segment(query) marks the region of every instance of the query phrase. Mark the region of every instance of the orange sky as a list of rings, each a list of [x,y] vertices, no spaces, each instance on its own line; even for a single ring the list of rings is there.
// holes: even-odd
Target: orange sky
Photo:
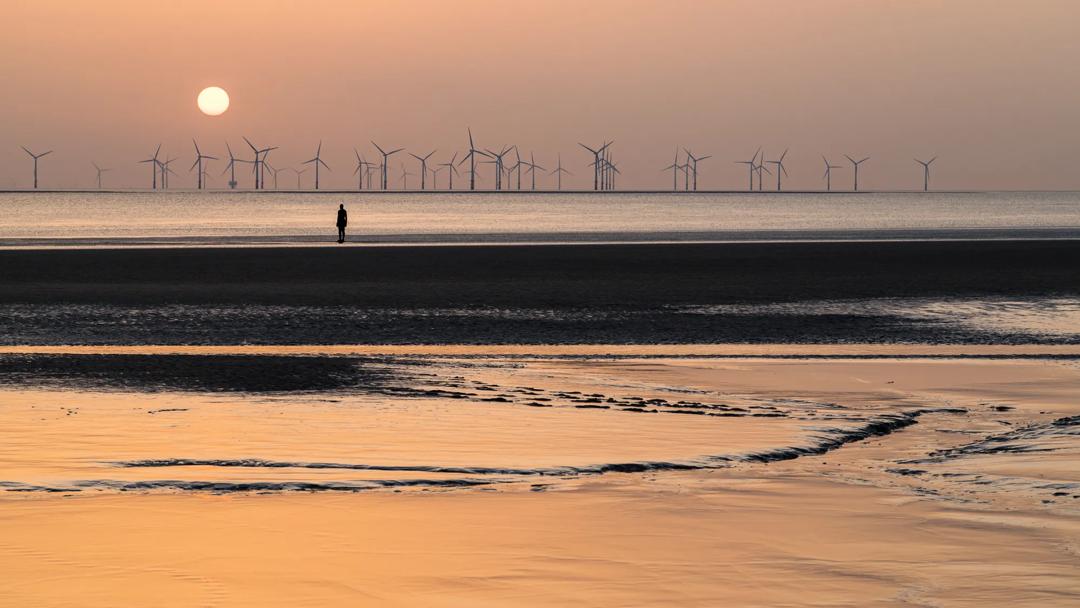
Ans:
[[[743,188],[746,170],[734,163],[762,144],[771,156],[789,145],[790,188],[820,188],[822,152],[839,162],[843,153],[874,156],[859,175],[865,188],[912,188],[921,185],[921,171],[910,157],[939,155],[934,184],[942,188],[1080,188],[1080,3],[1073,0],[770,0],[615,0],[511,2],[491,0],[183,2],[17,0],[6,2],[0,42],[0,188],[29,186],[31,164],[18,145],[56,151],[42,162],[42,186],[89,187],[95,177],[89,161],[115,168],[107,182],[120,186],[144,186],[149,172],[135,162],[151,153],[158,142],[187,161],[172,185],[188,185],[192,135],[215,155],[245,134],[261,143],[282,146],[273,159],[282,167],[310,157],[320,137],[333,173],[323,177],[324,187],[348,187],[352,182],[352,145],[370,151],[369,139],[420,152],[439,147],[438,159],[463,147],[469,124],[483,146],[517,145],[548,167],[559,151],[582,187],[591,175],[577,142],[616,138],[616,157],[626,175],[619,187],[668,187],[670,178],[661,173],[677,144],[717,157],[701,165],[701,188]],[[234,106],[221,118],[202,117],[193,103],[198,90],[213,83],[229,90]],[[836,180],[847,185],[851,172],[845,169]]]

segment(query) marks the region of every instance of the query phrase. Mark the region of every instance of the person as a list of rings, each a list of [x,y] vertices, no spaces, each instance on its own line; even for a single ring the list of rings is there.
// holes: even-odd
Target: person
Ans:
[[[336,225],[338,230],[338,243],[345,243],[345,231],[348,221],[348,216],[343,204],[341,204],[337,213]]]

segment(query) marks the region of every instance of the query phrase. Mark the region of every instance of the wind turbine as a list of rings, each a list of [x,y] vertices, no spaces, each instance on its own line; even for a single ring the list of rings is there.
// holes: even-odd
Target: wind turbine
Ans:
[[[783,162],[788,151],[787,148],[777,161],[764,161],[776,165],[777,171],[776,175],[777,179],[777,192],[781,191],[781,174],[787,175],[787,172]]]
[[[296,188],[298,191],[301,190],[301,178],[302,174],[306,173],[308,169],[298,170],[294,168],[290,169],[296,173],[297,182],[297,186]]]
[[[673,192],[678,192],[678,187],[677,176],[680,169],[679,160],[679,150],[676,146],[674,159],[673,163],[660,171],[663,172],[668,170],[672,171],[673,181]]]
[[[557,177],[557,187],[560,192],[562,189],[562,174],[572,174],[567,170],[562,167],[561,162],[561,152],[558,156],[558,164],[556,169],[552,171]]]
[[[822,156],[822,158],[825,164],[825,172],[823,178],[827,183],[827,191],[831,191],[831,170],[840,168],[840,166],[835,166],[830,164],[826,157]]]
[[[244,140],[254,153],[254,160],[252,161],[254,178],[254,189],[258,190],[261,186],[260,177],[260,172],[259,170],[261,161],[260,156],[261,152],[245,137],[243,137]]]
[[[229,156],[229,161],[225,169],[223,170],[222,175],[229,171],[230,175],[230,179],[228,183],[230,189],[235,189],[238,183],[235,176],[235,164],[238,162],[254,162],[244,159],[240,159],[235,157],[228,142],[226,142],[227,149]]]
[[[528,163],[528,170],[531,175],[531,190],[534,191],[536,190],[536,169],[545,170],[545,168],[535,163],[535,158],[534,154],[530,151],[530,160]]]
[[[373,189],[372,180],[372,171],[377,170],[377,164],[368,162],[365,167],[364,172],[367,183],[368,184],[367,189],[369,190]]]
[[[95,169],[97,173],[97,187],[99,190],[102,189],[102,174],[111,170],[112,169],[106,168],[102,168],[97,165],[95,161],[91,163]]]
[[[408,173],[406,166],[402,162],[401,168],[401,172],[402,190],[408,190],[408,183],[407,178],[414,174]]]
[[[35,154],[26,148],[27,147],[20,146],[33,160],[33,188],[38,189],[38,160],[47,155],[52,153],[52,149],[40,154]]]
[[[162,176],[162,189],[168,189],[168,175],[171,174],[176,175],[176,173],[168,166],[177,159],[173,158],[163,161],[159,161],[160,168]]]
[[[749,191],[753,191],[754,187],[754,174],[756,169],[758,156],[761,152],[760,146],[753,156],[751,160],[747,161],[736,161],[736,164],[744,164],[748,165],[749,175]]]
[[[438,183],[437,179],[439,172],[445,168],[441,166],[435,166],[429,170],[432,176],[433,180],[433,190],[438,190]]]
[[[918,163],[923,166],[924,170],[924,192],[928,191],[930,174],[930,165],[935,161],[937,157],[936,156],[929,161],[922,161],[918,159],[913,159]]]
[[[851,162],[854,168],[854,191],[859,191],[858,179],[859,169],[860,165],[870,159],[870,157],[866,157],[858,161],[854,160],[851,156],[845,155],[847,159]]]
[[[159,144],[152,157],[144,160],[139,161],[140,164],[145,163],[152,163],[152,189],[157,190],[159,161],[158,156],[161,148],[161,144]]]
[[[371,142],[383,156],[383,162],[381,166],[381,190],[387,190],[388,184],[388,161],[390,156],[403,150],[404,148],[395,149],[389,152],[384,151],[378,144],[373,141]]]
[[[502,174],[504,167],[503,158],[512,148],[508,147],[504,147],[501,152],[497,153],[490,150],[485,150],[485,153],[492,159],[493,157],[496,170],[496,175],[495,190],[502,190]]]
[[[426,176],[428,171],[427,166],[427,161],[437,150],[434,150],[422,157],[413,153],[409,153],[421,163],[421,189],[426,191]]]
[[[617,167],[616,163],[606,160],[606,170],[608,174],[607,183],[607,189],[614,190],[616,182],[616,176],[621,175],[621,171]]]
[[[456,166],[456,160],[457,155],[456,151],[448,163],[442,163],[437,166],[447,168],[448,172],[449,180],[449,190],[453,190],[453,179],[454,175],[458,173]]]
[[[270,171],[273,179],[273,189],[278,190],[277,174],[280,170],[273,167],[264,156],[264,159],[262,164],[264,169]],[[263,180],[265,180],[265,176],[263,176]]]
[[[518,147],[516,145],[512,147],[515,154],[516,160],[515,164],[508,169],[507,174],[508,182],[512,174],[516,169],[517,179],[517,184],[516,189],[520,191],[521,189],[521,168],[523,165],[527,166],[527,163],[523,162],[520,156]]]
[[[353,174],[358,176],[358,190],[362,191],[365,178],[365,174],[368,179],[370,189],[370,171],[368,167],[372,164],[354,148],[354,153],[356,157],[357,164]]]
[[[756,170],[758,175],[758,190],[759,192],[763,190],[763,179],[762,172],[769,173],[771,176],[771,172],[765,166],[765,154],[762,150],[761,159],[756,166]]]
[[[203,159],[212,160],[216,160],[218,158],[202,154],[195,139],[192,139],[196,152],[196,157],[195,161],[189,170],[189,172],[197,167],[198,167],[197,189],[202,190],[204,187],[204,176]]]
[[[321,140],[318,145],[316,155],[311,159],[302,164],[313,164],[315,171],[315,183],[314,181],[315,190],[319,190],[319,185],[320,165],[328,170],[331,170],[329,166],[320,158],[321,150]]]
[[[604,143],[601,147],[594,149],[579,142],[579,145],[594,155],[594,161],[592,165],[594,168],[594,191],[600,190],[600,182],[602,167],[601,159],[604,153],[613,142]]]
[[[253,163],[253,170],[255,177],[255,189],[262,189],[263,185],[262,164],[265,160],[265,156],[271,151],[277,149],[277,147],[271,147],[259,149],[245,137],[243,137],[244,140],[254,152],[255,156],[254,161],[247,161]]]
[[[704,160],[711,158],[711,155],[700,157],[694,157],[692,153],[688,149],[684,149],[687,155],[688,159],[692,166],[693,180],[693,190],[698,191],[697,180],[698,174],[697,163]]]
[[[602,165],[601,182],[601,190],[605,191],[613,188],[615,173],[615,166],[611,160],[610,151],[604,153],[601,158]]]
[[[488,154],[480,150],[475,147],[473,137],[471,133],[471,128],[468,129],[469,145],[469,150],[465,157],[463,157],[462,162],[469,161],[470,165],[470,190],[475,190],[476,166],[476,155],[488,156]]]

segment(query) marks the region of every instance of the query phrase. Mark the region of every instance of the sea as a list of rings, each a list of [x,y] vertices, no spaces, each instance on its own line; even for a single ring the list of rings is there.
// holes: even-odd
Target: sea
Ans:
[[[289,246],[335,241],[336,209],[343,203],[350,213],[350,241],[356,244],[590,242],[713,242],[744,241],[1080,238],[1080,192],[862,193],[727,193],[439,192],[134,191],[128,192],[0,192],[0,247],[189,246]]]

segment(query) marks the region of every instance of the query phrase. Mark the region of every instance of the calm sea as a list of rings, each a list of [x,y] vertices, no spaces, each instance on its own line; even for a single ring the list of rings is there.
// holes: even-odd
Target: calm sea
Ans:
[[[129,244],[188,245],[229,244],[299,244],[333,240],[336,205],[344,202],[350,213],[350,234],[360,242],[606,242],[858,239],[1034,238],[1080,238],[1080,193],[1009,193],[679,194],[483,193],[392,193],[188,192],[120,193],[0,193],[0,246],[83,246]]]

